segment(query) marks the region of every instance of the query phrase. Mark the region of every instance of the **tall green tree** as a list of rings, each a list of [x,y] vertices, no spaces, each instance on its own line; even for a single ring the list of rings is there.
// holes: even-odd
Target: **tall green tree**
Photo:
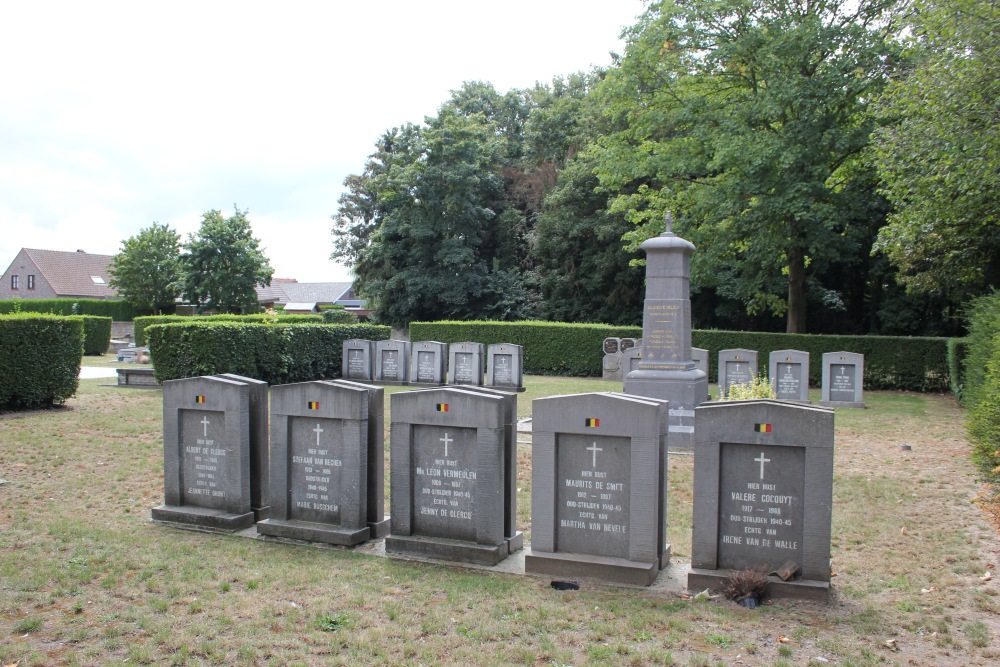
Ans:
[[[896,207],[888,225],[881,230],[876,249],[884,253],[898,270],[900,280],[910,291],[943,294],[959,301],[1000,283],[1000,45],[1000,2],[973,0],[914,0],[909,16],[909,47],[913,65],[906,75],[890,85],[880,103],[888,124],[877,136],[878,165],[885,193]]]
[[[182,257],[184,268],[184,296],[190,302],[198,305],[199,309],[209,309],[224,312],[254,312],[258,306],[255,285],[270,285],[273,270],[260,247],[260,241],[253,236],[246,212],[234,207],[235,214],[225,219],[217,209],[205,212],[198,234],[190,234]]]
[[[168,226],[153,222],[151,226],[122,242],[121,250],[113,257],[109,269],[111,286],[116,289],[125,301],[139,308],[148,308],[160,315],[161,309],[172,306],[181,292],[181,236]]]
[[[847,180],[869,141],[875,122],[870,103],[895,69],[890,23],[895,0],[830,0],[822,3],[787,0],[669,0],[652,4],[628,33],[626,54],[601,87],[601,96],[613,122],[622,128],[597,141],[598,173],[602,186],[616,195],[610,211],[623,213],[639,226],[628,237],[633,247],[662,230],[663,212],[673,209],[679,231],[699,246],[692,263],[693,282],[743,303],[749,313],[785,314],[787,332],[805,332],[810,284],[814,285],[828,264],[853,249],[845,244],[849,207]]]

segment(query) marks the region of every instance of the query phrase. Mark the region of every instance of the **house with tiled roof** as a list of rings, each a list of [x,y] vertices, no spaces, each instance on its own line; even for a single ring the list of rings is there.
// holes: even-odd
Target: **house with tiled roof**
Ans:
[[[290,304],[339,305],[360,315],[367,315],[369,311],[365,309],[365,301],[356,297],[353,288],[353,282],[300,283],[291,279],[274,278],[269,286],[256,288],[259,302],[265,308]]]
[[[109,285],[110,275],[108,268],[113,256],[93,254],[80,250],[73,252],[22,248],[0,279],[0,299],[49,299],[60,298],[103,299],[116,300],[120,298],[117,292]]]

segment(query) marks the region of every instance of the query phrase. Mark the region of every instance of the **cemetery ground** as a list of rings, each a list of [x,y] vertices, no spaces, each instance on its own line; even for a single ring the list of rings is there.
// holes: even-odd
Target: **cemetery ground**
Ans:
[[[832,555],[834,597],[830,606],[783,600],[748,610],[724,599],[689,599],[675,587],[629,588],[580,579],[579,591],[555,591],[545,578],[375,557],[358,550],[300,545],[187,531],[152,524],[149,510],[163,501],[162,393],[158,390],[112,388],[99,379],[82,381],[78,394],[59,409],[0,415],[0,613],[0,665],[214,664],[219,665],[431,664],[626,665],[988,665],[1000,662],[1000,573],[992,574],[1000,555],[997,531],[976,499],[984,492],[968,459],[964,417],[951,396],[866,392],[867,410],[837,410]],[[674,562],[687,562],[691,540],[692,456],[670,455],[668,522]],[[526,377],[527,392],[517,397],[521,416],[530,414],[532,398],[555,394],[617,389],[621,384],[576,378]],[[530,445],[519,445],[518,526],[530,536]]]

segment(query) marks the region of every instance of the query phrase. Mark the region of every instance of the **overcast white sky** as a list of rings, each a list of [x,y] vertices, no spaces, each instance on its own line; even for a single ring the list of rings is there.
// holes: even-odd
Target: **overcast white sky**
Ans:
[[[618,34],[644,10],[641,0],[453,0],[342,2],[52,2],[36,1],[0,3],[0,262],[2,272],[22,247],[115,254],[123,241],[155,221],[169,224],[184,236],[197,230],[203,211],[245,209],[277,276],[313,282],[348,279],[348,269],[328,259],[332,250],[331,221],[345,176],[360,172],[381,131],[408,121],[423,122],[466,80],[488,80],[501,92],[610,63],[609,51],[622,52]]]

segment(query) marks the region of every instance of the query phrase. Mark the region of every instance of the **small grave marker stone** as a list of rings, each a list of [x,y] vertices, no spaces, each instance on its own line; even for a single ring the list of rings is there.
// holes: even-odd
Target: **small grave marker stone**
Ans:
[[[495,565],[508,556],[512,545],[505,522],[509,517],[505,453],[505,398],[481,390],[449,387],[394,394],[391,398],[390,452],[391,472],[391,529],[385,543],[387,553],[490,565]]]
[[[446,383],[446,366],[448,359],[448,344],[435,341],[422,341],[411,344],[411,361],[410,378],[411,384],[440,386]]]
[[[830,352],[823,355],[821,395],[820,405],[831,407],[858,408],[864,408],[863,395],[864,361],[864,355],[850,352]]]
[[[411,348],[409,341],[399,340],[381,340],[376,342],[375,350],[375,382],[385,385],[399,386],[408,384]]]
[[[707,349],[691,347],[692,359],[696,366],[696,368],[700,370],[708,377],[709,371],[709,352]]]
[[[642,347],[630,347],[623,354],[623,365],[625,374],[638,369],[639,364],[642,360]]]
[[[370,340],[358,339],[350,339],[343,342],[342,367],[342,379],[361,382],[371,382],[374,376],[375,342]]]
[[[748,384],[754,381],[758,373],[758,355],[756,351],[744,349],[729,349],[719,351],[718,365],[720,396],[728,396],[729,388],[735,384]]]
[[[485,359],[485,346],[480,343],[468,342],[452,343],[449,347],[449,375],[450,383],[454,385],[465,385],[482,386],[484,382],[483,366]]]
[[[487,350],[487,374],[486,385],[492,387],[509,391],[522,392],[526,390],[523,384],[523,346],[506,343],[490,344]]]
[[[622,381],[624,376],[622,365],[623,357],[621,346],[621,339],[616,337],[604,338],[603,347],[604,356],[602,363],[602,379],[608,381]]]
[[[732,572],[750,567],[774,572],[791,560],[798,568],[799,576],[786,582],[775,576],[769,577],[768,597],[796,597],[825,602],[829,601],[834,437],[833,411],[826,409],[774,400],[748,400],[705,404],[696,410],[692,558],[687,587],[692,590],[721,589]]]
[[[614,393],[592,393],[543,398],[533,401],[532,467],[532,545],[525,557],[525,572],[562,576],[586,576],[633,584],[650,585],[669,558],[670,551],[666,541],[666,466],[668,423],[668,401]]]
[[[176,525],[232,532],[251,527],[255,521],[251,506],[250,451],[250,387],[247,383],[221,377],[197,377],[166,381],[163,388],[164,455],[164,504],[152,510],[152,520]]]
[[[808,352],[792,350],[780,350],[769,353],[769,375],[771,383],[778,399],[804,402],[809,403],[809,370],[810,356]]]

